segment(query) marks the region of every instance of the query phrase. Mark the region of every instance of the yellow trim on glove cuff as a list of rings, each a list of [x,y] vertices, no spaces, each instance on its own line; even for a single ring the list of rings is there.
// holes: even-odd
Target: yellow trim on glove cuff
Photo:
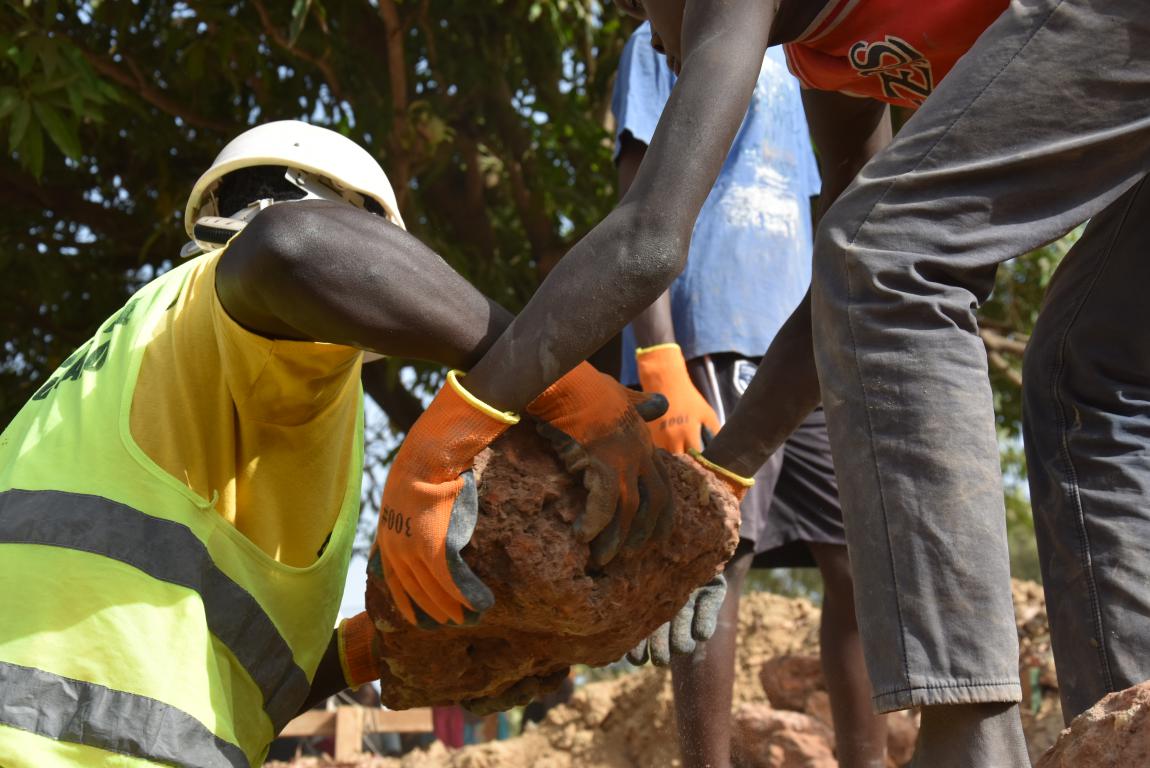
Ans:
[[[755,483],[754,479],[741,476],[709,460],[702,456],[701,452],[693,448],[689,448],[687,452],[697,461],[705,467],[742,486],[748,488],[752,487]]]
[[[515,413],[501,411],[485,403],[465,389],[459,379],[466,375],[458,370],[451,370],[447,377],[448,383],[461,398],[475,409],[501,423],[508,425],[516,425],[521,418]]]
[[[636,358],[647,353],[659,350],[673,348],[680,351],[680,346],[674,342],[668,342],[646,347],[637,347],[635,352]]]
[[[340,666],[345,680],[350,687],[356,687],[379,678],[379,673],[373,651],[374,626],[367,613],[363,612],[340,623],[337,633],[337,643]]]

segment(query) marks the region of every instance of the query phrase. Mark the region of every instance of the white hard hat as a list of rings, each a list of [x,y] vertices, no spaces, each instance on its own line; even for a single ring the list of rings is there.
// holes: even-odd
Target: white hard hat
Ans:
[[[191,238],[196,221],[203,217],[230,213],[216,210],[215,189],[222,177],[238,169],[259,166],[284,166],[313,174],[338,193],[353,203],[357,194],[371,198],[381,206],[390,221],[406,230],[392,187],[380,164],[363,147],[335,131],[295,120],[283,120],[264,124],[245,131],[227,144],[193,187],[185,212],[185,229]]]

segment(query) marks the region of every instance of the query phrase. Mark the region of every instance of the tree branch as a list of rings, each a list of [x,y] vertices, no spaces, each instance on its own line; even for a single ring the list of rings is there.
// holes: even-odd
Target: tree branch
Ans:
[[[1016,386],[1021,387],[1022,383],[1022,375],[1003,355],[996,351],[988,350],[988,358],[993,367],[999,371],[1004,375]]]
[[[252,0],[264,31],[275,44],[299,59],[315,67],[320,72],[336,100],[343,101],[345,97],[341,83],[326,55],[319,57],[310,54],[291,44],[280,28],[274,23],[261,0]]]
[[[77,221],[105,234],[121,237],[141,231],[140,218],[84,199],[82,195],[82,190],[72,186],[54,185],[36,182],[31,176],[10,166],[0,166],[0,205],[9,210],[27,209],[38,215],[47,209],[55,212],[60,218]]]
[[[394,187],[400,209],[404,208],[408,193],[408,183],[411,177],[411,158],[403,140],[410,132],[408,108],[406,64],[404,44],[405,27],[401,22],[395,0],[379,0],[379,14],[387,31],[388,80],[393,112],[392,129],[389,137],[390,151],[389,164],[396,180]]]
[[[996,331],[984,327],[980,327],[979,334],[987,348],[996,352],[1004,352],[1016,355],[1020,357],[1025,353],[1026,347],[1026,340],[1021,340],[1008,337]]]
[[[530,144],[520,124],[521,117],[513,108],[511,91],[506,81],[501,78],[496,81],[493,91],[494,98],[488,100],[487,106],[503,137],[507,140],[510,157],[504,159],[515,207],[520,216],[530,245],[539,268],[540,278],[544,277],[565,252],[553,225],[542,204],[542,197],[528,190],[526,178],[539,178],[532,161]]]
[[[361,377],[365,392],[370,395],[385,413],[393,430],[397,432],[408,432],[423,411],[422,403],[417,397],[407,390],[386,365],[374,363],[363,366]]]
[[[127,72],[111,60],[97,55],[82,46],[72,38],[71,42],[79,50],[92,68],[107,78],[126,88],[154,107],[168,114],[179,118],[189,125],[222,133],[233,133],[236,127],[234,123],[216,120],[195,112],[168,96],[162,91],[150,85],[152,81],[141,73],[135,63],[123,52],[119,54],[133,73]]]
[[[442,172],[422,179],[426,207],[436,217],[443,216],[451,227],[453,239],[478,250],[478,256],[484,265],[494,264],[497,239],[487,214],[484,179],[480,169],[480,155],[478,142],[461,126],[456,128],[454,149],[458,150],[463,163],[456,162],[450,147],[446,149],[447,156]]]

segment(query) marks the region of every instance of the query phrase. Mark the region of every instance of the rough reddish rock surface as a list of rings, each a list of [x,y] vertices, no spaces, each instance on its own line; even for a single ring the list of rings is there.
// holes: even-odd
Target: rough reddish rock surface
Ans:
[[[834,747],[833,722],[829,699],[819,657],[815,654],[783,654],[773,658],[762,665],[759,678],[771,707],[808,715],[826,726],[830,748]],[[887,765],[893,768],[906,764],[912,757],[918,729],[916,712],[894,712],[887,716],[888,732],[887,744],[888,758]],[[757,746],[750,744],[740,745],[739,749],[763,751],[783,737],[771,731],[766,742]],[[787,761],[799,758],[784,757],[791,753],[776,747],[777,762],[765,764],[774,767],[793,764]],[[742,738],[762,736],[763,728],[745,730]],[[792,721],[784,719],[777,723],[780,734],[792,726]],[[809,747],[812,741],[805,736],[800,742],[782,742]],[[745,763],[749,766],[757,764],[752,760]],[[733,749],[736,745],[737,734],[733,739]]]
[[[414,751],[401,759],[364,757],[360,762],[342,764],[320,759],[304,759],[291,764],[292,768],[461,768],[674,768],[682,765],[678,751],[670,673],[649,666],[630,674],[580,687],[568,704],[554,708],[540,724],[509,740],[450,750],[437,743],[427,750]],[[761,593],[749,593],[740,602],[734,710],[753,704],[770,709],[760,677],[763,666],[777,657],[808,667],[818,653],[819,610],[809,602]],[[1040,754],[1053,744],[1061,725],[1056,679],[1049,672],[1049,638],[1041,586],[1027,582],[1014,582],[1024,681],[1032,675],[1038,683],[1030,688],[1034,698],[1023,703],[1023,722],[1032,756]],[[888,716],[888,768],[905,765],[911,758],[918,727],[916,714],[903,712]],[[801,710],[830,729],[830,712],[822,679],[814,680]],[[775,749],[770,768],[785,766],[786,748]],[[1120,768],[1139,768],[1150,763],[1140,758],[1125,759]],[[1069,768],[1074,762],[1043,764],[1043,768]],[[813,732],[806,720],[800,720],[800,730],[808,736]],[[744,743],[735,747],[746,754],[753,749]],[[787,672],[787,679],[812,679]],[[783,740],[793,746],[799,738]],[[746,763],[736,763],[734,768],[746,768]]]
[[[375,623],[383,664],[381,671],[382,703],[392,709],[461,702],[498,695],[524,679],[537,694],[557,685],[568,665],[577,663],[599,666],[615,661],[674,614],[694,589],[712,579],[737,545],[738,503],[724,484],[688,457],[660,454],[671,478],[676,501],[673,524],[667,534],[634,551],[625,549],[601,570],[589,565],[589,547],[575,538],[571,524],[582,510],[587,494],[579,482],[565,471],[545,441],[527,423],[511,429],[476,460],[481,513],[471,543],[463,552],[464,559],[494,593],[495,603],[477,625],[426,630],[408,625],[398,613],[382,580],[369,578],[367,608]]]
[[[1054,746],[1036,763],[1036,768],[1132,768],[1150,765],[1150,680],[1128,689],[1108,695],[1092,708],[1075,718],[1070,727],[1062,732]]]
[[[786,655],[777,657],[766,662],[760,672],[760,681],[771,705],[776,708],[804,712],[809,698],[813,693],[826,690],[819,656],[810,655]]]
[[[920,717],[916,711],[901,711],[888,714],[887,719],[887,768],[894,768],[907,765],[912,760],[918,734]]]
[[[772,709],[769,704],[743,704],[732,715],[732,761],[742,768],[837,768],[838,764],[833,751],[834,738],[831,729],[815,718],[799,712]]]

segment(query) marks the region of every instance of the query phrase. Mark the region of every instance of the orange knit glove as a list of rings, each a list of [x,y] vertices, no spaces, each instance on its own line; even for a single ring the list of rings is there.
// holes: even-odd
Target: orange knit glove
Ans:
[[[737,474],[705,458],[698,450],[688,449],[687,453],[701,465],[715,475],[725,483],[741,502],[749,488],[755,484],[755,480]]]
[[[497,411],[468,393],[459,382],[460,372],[452,371],[440,392],[410,430],[389,471],[383,495],[376,541],[383,576],[399,611],[413,625],[418,621],[412,602],[436,623],[464,623],[464,609],[471,611],[470,621],[493,604],[493,595],[466,564],[459,553],[470,540],[477,521],[478,499],[472,468],[474,457],[519,419],[513,414]]]
[[[673,509],[668,475],[661,462],[656,461],[645,421],[657,418],[666,411],[666,400],[659,395],[631,391],[610,377],[595,370],[589,363],[582,363],[538,396],[526,409],[540,420],[538,431],[549,440],[570,473],[581,473],[588,493],[586,508],[573,525],[580,540],[591,544],[591,560],[600,566],[612,560],[622,546],[636,547],[649,539],[656,530],[665,531],[672,521]]]
[[[658,392],[668,399],[668,411],[664,416],[649,424],[653,444],[672,453],[682,453],[691,448],[699,450],[721,427],[714,410],[694,385],[688,373],[686,363],[678,344],[667,343],[636,350],[636,358],[640,383],[644,392]]]
[[[349,687],[357,687],[365,683],[380,679],[379,669],[380,659],[374,644],[375,632],[374,626],[366,611],[351,618],[343,620],[338,627],[337,638],[340,664],[346,681]]]

